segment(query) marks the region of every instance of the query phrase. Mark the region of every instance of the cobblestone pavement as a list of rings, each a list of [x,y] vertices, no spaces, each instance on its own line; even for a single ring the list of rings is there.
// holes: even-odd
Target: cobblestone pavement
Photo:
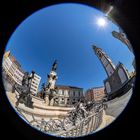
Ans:
[[[109,115],[110,115],[116,118],[124,109],[129,101],[130,98],[133,92],[133,91],[131,88],[126,94],[118,98],[116,98],[108,102],[107,101],[108,108],[106,110],[106,114]]]

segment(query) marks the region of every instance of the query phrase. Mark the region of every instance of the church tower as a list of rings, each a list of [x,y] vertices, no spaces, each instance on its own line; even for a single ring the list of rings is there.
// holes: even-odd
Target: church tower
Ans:
[[[106,54],[101,48],[98,48],[94,45],[92,46],[94,51],[96,55],[99,59],[103,66],[108,76],[103,82],[104,82],[105,90],[105,92],[111,100],[112,97],[118,96],[116,95],[120,94],[116,92],[121,90],[120,89],[125,86],[125,83],[126,85],[129,79],[129,76],[128,71],[120,61],[117,66],[114,65],[110,59]]]
[[[101,62],[108,76],[109,77],[113,74],[115,70],[115,66],[112,62],[110,58],[104,53],[106,52],[102,52],[104,51],[100,48],[98,48],[94,45],[92,46],[95,53],[98,58]]]

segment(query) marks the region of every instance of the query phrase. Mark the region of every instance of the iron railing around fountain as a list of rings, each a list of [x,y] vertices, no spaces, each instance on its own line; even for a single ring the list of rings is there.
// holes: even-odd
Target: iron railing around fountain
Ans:
[[[80,116],[77,117],[78,121],[77,120],[74,126],[73,121],[71,121],[70,116],[66,116],[65,118],[61,119],[51,119],[48,121],[46,121],[42,118],[41,120],[37,120],[35,116],[31,113],[27,112],[26,111],[19,108],[17,108],[17,110],[22,117],[32,126],[43,132],[58,136],[65,137],[76,137],[84,135],[87,135],[97,130],[102,122],[103,116],[103,112],[104,108],[103,104],[99,104],[95,106],[94,107],[93,111],[89,112],[89,114],[88,116],[84,118],[80,118]],[[32,118],[30,121],[26,118],[26,112],[28,115],[29,113]]]
[[[89,134],[93,132],[100,126],[102,122],[103,109],[102,107],[99,111],[98,109],[98,112],[94,113],[91,115],[83,119],[77,124],[74,126],[73,126],[65,131],[62,131],[55,134],[56,135],[63,137],[76,137],[85,135]]]

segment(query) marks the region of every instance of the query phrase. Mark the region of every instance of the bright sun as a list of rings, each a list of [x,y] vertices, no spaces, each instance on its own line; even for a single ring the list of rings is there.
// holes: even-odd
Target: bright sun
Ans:
[[[98,26],[104,27],[106,24],[106,20],[104,18],[101,18],[97,19],[97,22]]]

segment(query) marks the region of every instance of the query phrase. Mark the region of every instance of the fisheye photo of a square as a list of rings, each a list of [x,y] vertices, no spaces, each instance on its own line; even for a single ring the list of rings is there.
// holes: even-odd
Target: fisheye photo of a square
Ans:
[[[110,13],[114,10],[114,6],[109,6],[108,11],[104,13],[93,7],[76,3],[65,3],[48,6],[37,11],[28,17],[18,26],[9,39],[4,52],[2,64],[2,77],[6,95],[11,105],[16,112],[25,122],[28,125],[42,133],[56,137],[79,137],[93,134],[101,131],[115,120],[122,112],[127,105],[133,93],[133,89],[135,86],[136,68],[135,57],[132,46],[127,36],[123,30],[113,19]]]

